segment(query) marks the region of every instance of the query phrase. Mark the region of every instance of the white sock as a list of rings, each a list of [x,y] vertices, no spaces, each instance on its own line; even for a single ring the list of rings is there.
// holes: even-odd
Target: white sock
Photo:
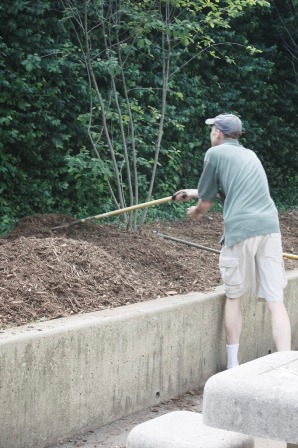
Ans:
[[[238,359],[238,355],[239,343],[235,344],[226,344],[227,360],[227,369],[229,369],[235,367],[239,365]]]

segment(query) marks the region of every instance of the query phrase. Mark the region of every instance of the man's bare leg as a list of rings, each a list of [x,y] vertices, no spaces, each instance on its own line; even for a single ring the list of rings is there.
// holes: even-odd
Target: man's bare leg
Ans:
[[[289,317],[287,311],[283,302],[270,302],[266,302],[268,308],[271,313],[272,325],[272,332],[273,338],[277,351],[284,351],[291,350],[291,327]]]
[[[225,310],[224,315],[224,321],[225,325],[226,337],[227,345],[226,343],[227,357],[227,369],[238,366],[238,354],[239,344],[242,327],[242,321],[241,302],[240,298],[232,299],[226,298]]]

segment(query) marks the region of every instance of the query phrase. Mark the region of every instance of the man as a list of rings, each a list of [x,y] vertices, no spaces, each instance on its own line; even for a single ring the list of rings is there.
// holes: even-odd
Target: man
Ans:
[[[266,300],[267,306],[271,313],[273,338],[278,351],[291,350],[291,329],[288,314],[283,302],[283,289],[286,285],[286,281],[283,263],[281,239],[277,210],[269,192],[267,177],[260,161],[254,152],[242,146],[238,140],[242,133],[242,122],[237,116],[230,114],[221,114],[213,118],[206,120],[206,124],[211,125],[211,146],[205,155],[204,166],[197,189],[180,190],[173,195],[173,199],[184,202],[198,197],[198,204],[187,209],[188,218],[195,220],[200,219],[210,208],[218,196],[223,202],[224,234],[222,238],[222,247],[219,260],[219,265],[227,297],[224,316],[227,344],[227,368],[238,366],[238,353],[242,322],[240,297],[250,290]]]

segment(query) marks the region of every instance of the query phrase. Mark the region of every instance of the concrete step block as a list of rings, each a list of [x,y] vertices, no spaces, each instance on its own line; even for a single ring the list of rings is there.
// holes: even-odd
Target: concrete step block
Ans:
[[[166,414],[138,425],[129,433],[127,441],[127,448],[254,448],[254,439],[248,436],[228,431],[211,428],[202,423],[202,415],[198,413],[186,411],[174,411]]]
[[[298,350],[277,352],[252,360],[233,369],[229,369],[211,376],[207,381],[204,388],[203,413],[203,422],[210,426],[252,435],[251,436],[283,441],[294,444],[297,448],[298,442]]]

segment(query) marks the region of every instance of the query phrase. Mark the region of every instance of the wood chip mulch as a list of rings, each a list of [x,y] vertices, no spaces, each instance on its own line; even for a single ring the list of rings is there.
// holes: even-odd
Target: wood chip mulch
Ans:
[[[204,292],[213,289],[221,283],[218,267],[218,255],[161,238],[158,232],[218,250],[220,249],[219,241],[222,230],[222,216],[218,213],[210,213],[200,221],[158,222],[146,224],[140,233],[124,231],[115,225],[101,222],[87,222],[59,230],[51,230],[56,226],[74,221],[71,217],[64,215],[35,215],[21,220],[9,234],[0,239],[0,328],[15,326],[77,314],[117,307],[137,302],[194,291]],[[298,253],[298,210],[280,213],[284,252]],[[298,261],[285,259],[286,269],[298,269]]]

